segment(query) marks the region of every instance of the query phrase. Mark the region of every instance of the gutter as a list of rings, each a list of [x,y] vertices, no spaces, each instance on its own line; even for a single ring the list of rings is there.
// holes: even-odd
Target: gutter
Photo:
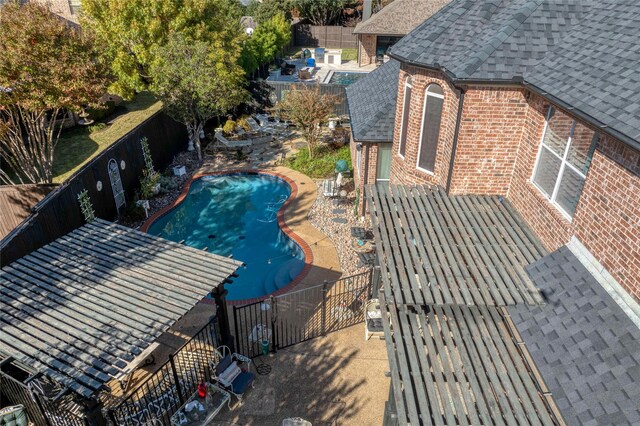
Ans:
[[[470,85],[474,84],[526,88],[540,96],[553,105],[558,107],[602,132],[626,144],[635,150],[640,151],[640,141],[634,139],[610,127],[588,114],[581,111],[564,101],[536,86],[526,81],[520,76],[516,76],[511,79],[470,79],[458,78],[449,70],[437,63],[430,66],[416,61],[407,59],[390,52],[389,51],[388,56],[402,63],[433,71],[444,73],[452,85],[459,90],[462,90],[461,85]]]
[[[461,87],[457,114],[451,154],[448,173],[445,192],[449,194],[454,167],[456,151],[457,151],[457,146],[461,121],[464,101],[465,95],[465,91]]]
[[[365,150],[364,172],[362,178],[363,180],[363,188],[367,186],[369,167],[369,161],[370,145],[362,145]],[[364,195],[364,189],[363,192],[360,196],[362,199],[362,209],[361,216],[364,216],[366,213],[366,198]]]

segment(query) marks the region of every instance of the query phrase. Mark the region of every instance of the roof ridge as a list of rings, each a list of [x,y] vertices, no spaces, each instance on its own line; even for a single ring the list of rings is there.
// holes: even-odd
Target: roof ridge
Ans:
[[[490,49],[479,49],[470,57],[464,69],[464,74],[455,76],[461,78],[467,77],[473,74],[497,49],[500,46],[542,5],[545,0],[528,0],[512,14],[510,19],[503,24],[485,44],[485,46],[490,46]]]

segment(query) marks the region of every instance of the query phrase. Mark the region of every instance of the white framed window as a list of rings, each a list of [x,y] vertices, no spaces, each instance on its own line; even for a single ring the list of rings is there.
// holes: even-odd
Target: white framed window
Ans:
[[[430,174],[433,174],[435,164],[441,121],[444,99],[444,94],[442,88],[437,84],[433,83],[428,85],[425,91],[425,98],[423,108],[423,114],[421,131],[416,164],[417,169]]]
[[[376,174],[376,182],[386,181],[390,181],[391,163],[391,152],[392,152],[390,144],[378,144],[377,151]]]
[[[531,181],[568,220],[572,218],[578,203],[595,148],[598,140],[598,135],[590,129],[576,122],[576,120],[558,111],[551,106],[548,112],[542,139]]]
[[[412,85],[412,81],[409,75],[405,81],[404,88],[403,102],[402,113],[402,117],[399,142],[398,154],[403,158],[405,157],[406,147],[406,140],[407,136],[410,107],[411,99]]]

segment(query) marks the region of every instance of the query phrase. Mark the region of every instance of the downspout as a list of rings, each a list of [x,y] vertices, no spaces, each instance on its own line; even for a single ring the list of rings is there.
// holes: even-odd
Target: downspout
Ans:
[[[366,198],[364,193],[365,191],[365,187],[368,182],[369,160],[369,156],[370,144],[362,145],[365,150],[364,155],[365,160],[364,163],[364,171],[362,179],[363,179],[363,190],[360,195],[362,202],[362,207],[361,216],[365,216],[366,212]]]
[[[452,150],[451,154],[445,192],[449,194],[454,166],[460,127],[463,108],[465,93],[464,89],[460,88],[460,95],[455,128],[452,146]]]

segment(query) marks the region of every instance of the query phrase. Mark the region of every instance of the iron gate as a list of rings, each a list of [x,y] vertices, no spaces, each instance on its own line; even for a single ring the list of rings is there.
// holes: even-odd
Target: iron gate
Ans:
[[[264,344],[271,350],[278,350],[358,323],[363,322],[363,305],[372,295],[373,269],[365,272],[335,281],[287,293],[242,306],[233,306],[233,333],[235,337],[236,351],[251,357],[261,355]]]

